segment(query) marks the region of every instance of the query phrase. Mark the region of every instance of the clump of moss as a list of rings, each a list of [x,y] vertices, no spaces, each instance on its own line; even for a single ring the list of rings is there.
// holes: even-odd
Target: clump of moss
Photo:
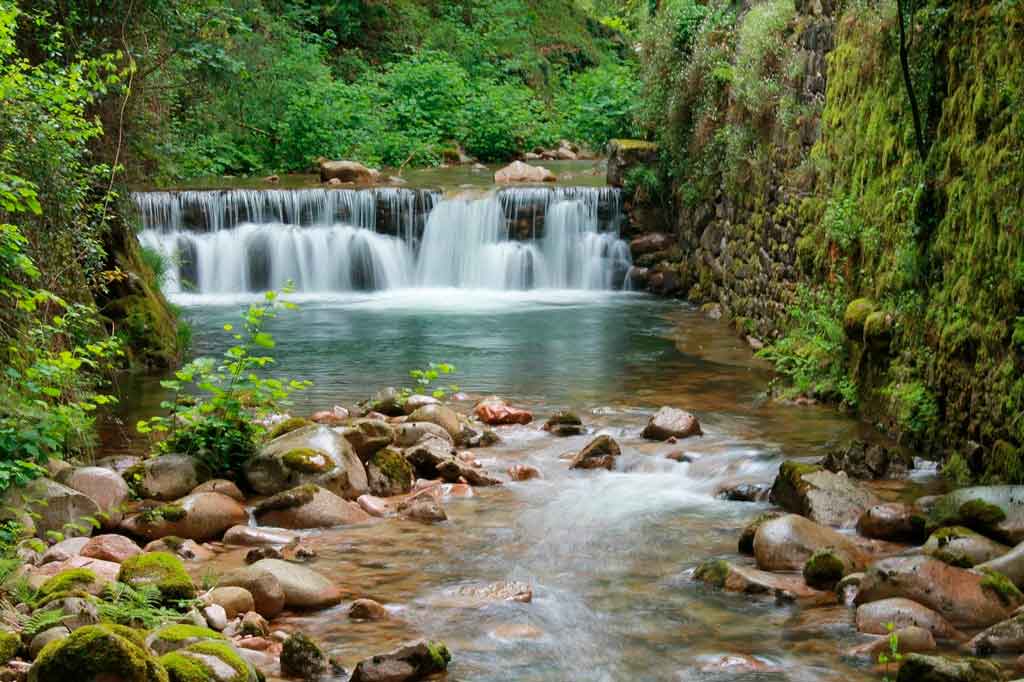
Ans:
[[[40,652],[30,672],[30,682],[66,682],[70,680],[113,679],[130,680],[134,682],[170,682],[167,673],[155,659],[136,643],[135,639],[124,636],[124,631],[107,625],[92,625],[77,629],[64,639],[50,643]]]
[[[59,591],[50,593],[44,597],[38,597],[33,604],[34,609],[38,609],[44,607],[54,602],[72,598],[83,599],[87,601],[96,602],[100,601],[96,596],[84,590],[78,589],[73,590]]]
[[[214,656],[232,668],[236,674],[230,682],[247,682],[250,674],[250,666],[232,646],[227,641],[203,641],[188,647],[185,651],[187,653],[192,652],[205,655]]]
[[[162,656],[157,660],[167,671],[170,682],[210,682],[216,678],[213,671],[197,657],[193,657],[178,651],[173,651]]]
[[[720,559],[706,561],[697,568],[694,573],[694,579],[711,585],[719,588],[724,587],[725,582],[731,572],[731,566],[727,561]]]
[[[875,312],[876,308],[874,302],[867,298],[859,298],[850,302],[846,308],[843,319],[844,330],[848,338],[855,341],[862,341],[864,337],[864,333],[865,323],[869,315]]]
[[[400,488],[402,493],[408,490],[413,480],[414,474],[413,468],[401,452],[392,448],[384,448],[375,453],[369,461],[369,465],[377,468],[388,482],[394,487]]]
[[[184,641],[190,639],[216,639],[221,640],[225,639],[223,635],[211,629],[191,624],[172,624],[163,627],[153,633],[153,636],[167,641],[178,642]]]
[[[329,470],[334,464],[330,456],[323,451],[311,448],[297,448],[287,452],[282,456],[282,460],[289,469],[307,474],[319,474]]]
[[[174,555],[164,552],[151,552],[136,555],[127,559],[122,563],[117,580],[135,587],[146,585],[155,585],[164,600],[183,600],[195,598],[196,590],[180,559]]]
[[[310,420],[298,417],[291,417],[275,425],[269,432],[267,436],[267,441],[272,440],[309,425],[314,424]]]
[[[47,580],[38,590],[39,599],[44,599],[58,593],[68,593],[78,591],[86,591],[98,582],[98,577],[95,572],[87,568],[76,568],[64,571]]]
[[[311,639],[302,633],[298,632],[288,637],[283,644],[280,660],[281,672],[283,676],[309,680],[318,678],[327,670],[328,662],[326,657],[318,645]]]
[[[445,644],[442,642],[429,641],[427,646],[430,657],[434,667],[437,671],[445,670],[452,659],[451,653]]]
[[[996,484],[1000,483],[1017,484],[1024,482],[1024,452],[1004,440],[1000,440],[994,444],[986,460],[986,468],[981,480],[986,484]]]
[[[981,583],[981,588],[993,591],[1005,606],[1015,606],[1020,604],[1024,599],[1024,594],[1003,574],[992,569],[981,569],[985,576]]]
[[[992,528],[1006,520],[1006,513],[999,507],[980,499],[973,499],[962,504],[958,511],[959,516],[965,525],[971,528]]]
[[[20,637],[17,633],[4,629],[0,629],[0,665],[6,664],[17,655],[21,645]]]
[[[320,488],[314,484],[306,484],[279,493],[261,502],[256,506],[255,513],[259,515],[272,511],[279,511],[297,508],[309,503],[313,500]]]
[[[155,525],[164,522],[169,522],[174,523],[185,519],[187,513],[181,505],[172,503],[152,508],[144,511],[140,514],[139,518],[142,523],[149,525]]]
[[[844,576],[846,571],[846,564],[833,549],[817,549],[805,563],[803,570],[803,575],[806,583],[811,587],[822,590],[832,590]]]

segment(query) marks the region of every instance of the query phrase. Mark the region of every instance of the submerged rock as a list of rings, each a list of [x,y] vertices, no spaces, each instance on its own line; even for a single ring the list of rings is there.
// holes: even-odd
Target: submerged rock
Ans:
[[[540,471],[534,467],[529,465],[517,464],[509,468],[507,472],[511,480],[516,481],[526,481],[534,479],[542,478]]]
[[[695,416],[685,411],[669,407],[661,407],[649,420],[642,433],[643,438],[651,440],[663,441],[672,438],[681,439],[697,435],[703,435],[699,422]]]
[[[574,413],[566,411],[562,411],[554,414],[545,422],[543,429],[557,436],[564,437],[579,435],[584,433],[583,421]]]
[[[608,470],[614,469],[616,458],[621,455],[621,450],[617,442],[608,435],[600,435],[591,441],[571,459],[570,468],[575,469],[593,469],[602,468]]]
[[[390,618],[390,614],[384,606],[374,600],[366,598],[362,598],[354,601],[350,607],[349,612],[349,618],[356,620],[365,620],[372,621],[387,620]]]
[[[420,641],[414,644],[404,646],[389,653],[377,655],[359,662],[352,674],[349,682],[414,682],[444,672],[451,661],[451,655],[444,643]]]
[[[271,441],[245,465],[245,474],[249,484],[258,494],[273,495],[294,487],[312,483],[346,499],[355,499],[369,490],[364,465],[345,437],[333,429],[320,425],[311,425],[294,430]]]
[[[807,517],[818,523],[841,527],[853,527],[867,509],[880,503],[874,494],[851,480],[844,474],[838,474],[828,471],[817,465],[800,463],[790,460],[783,463],[770,493],[771,502],[787,510]]]
[[[427,495],[420,495],[404,503],[398,507],[398,511],[401,516],[405,518],[423,523],[437,523],[445,521],[449,518],[440,503],[433,496]]]

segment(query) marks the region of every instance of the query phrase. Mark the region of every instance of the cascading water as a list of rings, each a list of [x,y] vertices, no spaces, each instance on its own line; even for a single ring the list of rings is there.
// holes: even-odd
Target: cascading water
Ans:
[[[384,290],[411,287],[451,287],[500,290],[553,289],[613,289],[622,286],[631,261],[627,245],[618,236],[621,208],[617,189],[568,187],[506,189],[480,197],[440,199],[438,193],[403,189],[361,190],[299,190],[136,193],[134,197],[143,217],[142,244],[160,253],[168,263],[165,287],[171,293],[227,294],[260,291],[292,281],[298,291],[317,293]]]

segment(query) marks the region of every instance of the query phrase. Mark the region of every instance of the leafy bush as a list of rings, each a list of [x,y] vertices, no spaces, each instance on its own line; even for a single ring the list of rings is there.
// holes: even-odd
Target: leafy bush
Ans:
[[[640,92],[640,84],[634,69],[630,65],[608,61],[597,67],[582,72],[568,79],[564,94],[556,100],[556,107],[563,118],[563,135],[570,139],[586,143],[596,150],[603,150],[609,140],[622,137],[636,137],[638,132],[635,120]]]

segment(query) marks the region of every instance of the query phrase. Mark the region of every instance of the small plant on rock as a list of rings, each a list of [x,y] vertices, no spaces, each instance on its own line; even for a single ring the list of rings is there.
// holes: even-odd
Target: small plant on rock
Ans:
[[[903,656],[899,650],[899,637],[895,630],[895,623],[889,622],[886,627],[889,634],[888,638],[889,652],[880,653],[878,657],[878,664],[884,666],[884,672],[882,682],[894,682],[895,678],[890,675],[892,664],[898,664],[903,660]]]
[[[437,363],[431,362],[426,368],[410,370],[409,375],[416,381],[416,386],[412,388],[403,388],[399,394],[399,401],[403,403],[413,395],[430,395],[439,400],[444,398],[450,393],[458,392],[460,389],[458,385],[452,384],[441,386],[433,384],[442,376],[456,373],[456,367],[448,363]]]

